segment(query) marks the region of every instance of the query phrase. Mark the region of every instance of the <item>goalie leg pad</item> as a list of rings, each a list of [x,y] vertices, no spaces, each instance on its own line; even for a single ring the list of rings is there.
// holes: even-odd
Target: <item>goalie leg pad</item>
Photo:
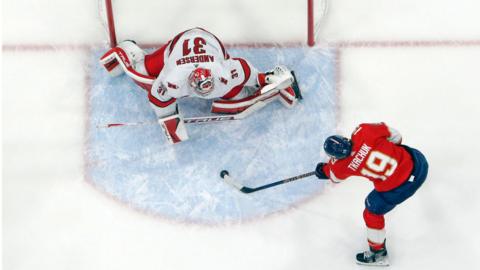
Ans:
[[[276,88],[281,89],[283,89],[291,86],[294,81],[294,78],[290,71],[286,67],[282,66],[276,66],[271,72],[267,72],[265,78],[265,83],[268,84],[277,84]]]
[[[261,95],[259,90],[254,94],[245,98],[237,100],[219,100],[213,101],[212,106],[211,112],[215,113],[226,114],[232,114],[239,113],[245,110],[254,104],[258,102],[263,102],[268,103],[272,101],[277,98],[279,94],[278,90],[272,90],[268,92]]]
[[[287,88],[280,90],[279,93],[280,99],[279,99],[284,106],[288,108],[290,108],[294,107],[297,103],[298,99],[296,96],[294,89],[291,87],[287,87]]]
[[[162,127],[168,140],[171,144],[175,144],[183,141],[188,140],[188,136],[184,121],[180,114],[175,114],[170,116],[162,118],[161,117],[158,121],[159,123]]]

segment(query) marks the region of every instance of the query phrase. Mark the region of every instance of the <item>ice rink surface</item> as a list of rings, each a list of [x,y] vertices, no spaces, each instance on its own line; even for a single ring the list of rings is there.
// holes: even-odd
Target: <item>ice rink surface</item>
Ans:
[[[95,2],[54,0],[38,2],[22,0],[2,3],[3,50],[2,55],[2,183],[3,269],[361,269],[353,263],[354,254],[366,248],[365,233],[362,216],[364,196],[373,188],[367,181],[354,179],[340,185],[327,184],[306,201],[262,218],[232,224],[196,225],[165,218],[118,202],[118,198],[107,192],[99,192],[98,186],[89,179],[88,149],[92,119],[91,87],[102,75],[91,59],[105,39]],[[401,131],[405,143],[423,151],[430,163],[430,176],[417,194],[386,216],[387,241],[393,269],[472,269],[477,267],[476,257],[480,254],[478,177],[476,173],[476,154],[480,149],[477,137],[479,109],[480,19],[477,15],[480,5],[477,1],[405,1],[394,3],[377,0],[338,0],[329,2],[329,10],[320,29],[321,42],[318,49],[333,49],[335,53],[335,92],[338,97],[337,131],[348,134],[358,123],[384,121]],[[258,3],[260,11],[275,6],[275,17],[266,18],[247,6],[253,4],[248,0],[221,6],[220,14],[236,11],[246,16],[221,17],[225,24],[202,17],[201,24],[228,42],[251,42],[267,31],[269,40],[294,41],[300,40],[303,22],[282,20],[281,12],[299,15],[306,7],[269,1]],[[159,26],[159,40],[165,40],[180,30],[194,26],[199,15],[187,16],[188,20],[173,20],[175,14],[184,14],[189,5],[179,1],[180,5],[167,4],[169,27]],[[282,169],[286,174],[307,168],[323,156],[318,149],[325,134],[319,131],[317,143],[312,142],[306,155],[292,154],[301,157],[299,163]],[[251,12],[252,20],[242,29],[231,31],[231,23],[248,19]],[[258,199],[272,204],[271,195],[258,193]],[[134,157],[140,159],[161,156],[156,152]],[[288,198],[289,186],[284,185],[279,193]],[[265,142],[257,146],[261,149],[273,146]],[[195,186],[184,188],[193,194]],[[252,177],[253,171],[240,173]],[[139,106],[139,110],[147,114],[146,108]],[[293,191],[298,183],[290,183]],[[210,8],[215,1],[207,1]]]
[[[96,64],[91,73],[91,84],[88,101],[89,112],[86,166],[87,179],[97,187],[123,202],[150,213],[178,221],[208,224],[220,224],[250,220],[286,209],[319,193],[325,183],[312,177],[308,180],[247,196],[223,182],[219,176],[221,170],[226,169],[244,185],[256,187],[269,182],[312,171],[320,157],[321,142],[335,131],[337,97],[334,88],[334,54],[326,50],[303,48],[237,48],[228,51],[233,56],[241,55],[260,70],[268,70],[279,63],[294,69],[304,98],[296,108],[288,110],[276,99],[258,112],[240,121],[221,122],[205,124],[190,124],[187,128],[190,140],[172,147],[162,135],[163,131],[156,121],[156,117],[146,97],[146,93],[125,76],[119,79],[110,77],[97,62],[102,54],[93,54],[92,62]],[[193,98],[179,100],[179,109],[186,118],[210,115],[211,101]],[[150,125],[100,128],[107,123],[121,122],[154,122]]]

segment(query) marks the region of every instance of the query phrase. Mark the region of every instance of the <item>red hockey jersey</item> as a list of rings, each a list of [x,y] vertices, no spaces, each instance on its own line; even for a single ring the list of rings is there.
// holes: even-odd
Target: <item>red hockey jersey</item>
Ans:
[[[377,123],[375,124],[361,124],[354,132],[351,137],[352,145],[352,152],[350,156],[346,158],[338,160],[333,158],[325,165],[323,169],[325,173],[332,181],[337,182],[344,180],[351,176],[362,176],[367,178],[373,182],[376,190],[381,192],[392,190],[408,180],[413,169],[413,163],[411,155],[402,146],[396,145],[401,142],[401,138],[396,137],[384,123]]]

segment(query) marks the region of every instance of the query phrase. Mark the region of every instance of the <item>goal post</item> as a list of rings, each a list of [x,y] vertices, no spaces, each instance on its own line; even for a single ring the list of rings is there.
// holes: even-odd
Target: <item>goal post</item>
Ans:
[[[252,40],[246,41],[252,44],[256,42],[278,44],[293,42],[313,46],[317,43],[318,30],[321,26],[321,21],[327,10],[327,0],[303,0],[299,1],[283,0],[262,0],[260,5],[257,0],[220,1],[214,0],[195,1],[182,0],[168,1],[138,0],[134,1],[122,0],[99,0],[99,13],[110,43],[110,47],[116,47],[117,39],[134,39],[143,32],[147,35],[154,36],[166,29],[172,37],[177,32],[172,32],[171,24],[184,25],[182,30],[198,26],[203,27],[223,37],[236,34],[252,36]],[[285,36],[292,36],[293,40],[285,40],[274,34],[283,31]],[[158,42],[150,39],[138,40],[142,44],[148,43],[152,44]],[[231,29],[224,32],[223,29]],[[227,43],[230,38],[226,38]]]
[[[112,5],[112,0],[102,0],[104,1],[105,9],[104,13],[105,12],[104,16],[106,17],[106,23],[108,31],[110,47],[112,48],[116,46],[117,44],[116,32],[115,28],[114,15]]]

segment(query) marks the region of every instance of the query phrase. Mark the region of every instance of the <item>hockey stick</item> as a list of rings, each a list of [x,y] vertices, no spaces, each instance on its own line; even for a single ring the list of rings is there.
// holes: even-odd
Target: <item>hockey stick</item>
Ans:
[[[223,169],[220,173],[221,178],[228,184],[229,184],[243,193],[250,193],[265,189],[279,185],[295,181],[304,178],[311,176],[315,174],[315,171],[310,172],[292,177],[281,180],[260,186],[255,188],[243,186],[234,181],[234,179],[230,177],[229,172]]]
[[[264,107],[266,103],[262,101],[259,101],[254,104],[243,111],[239,113],[231,115],[224,115],[206,116],[185,118],[183,119],[184,123],[189,124],[200,124],[204,123],[217,122],[239,120],[244,119],[252,113]],[[107,128],[123,126],[137,126],[157,124],[157,121],[148,121],[144,122],[133,122],[117,123],[113,123],[102,125],[97,125],[96,128]]]

